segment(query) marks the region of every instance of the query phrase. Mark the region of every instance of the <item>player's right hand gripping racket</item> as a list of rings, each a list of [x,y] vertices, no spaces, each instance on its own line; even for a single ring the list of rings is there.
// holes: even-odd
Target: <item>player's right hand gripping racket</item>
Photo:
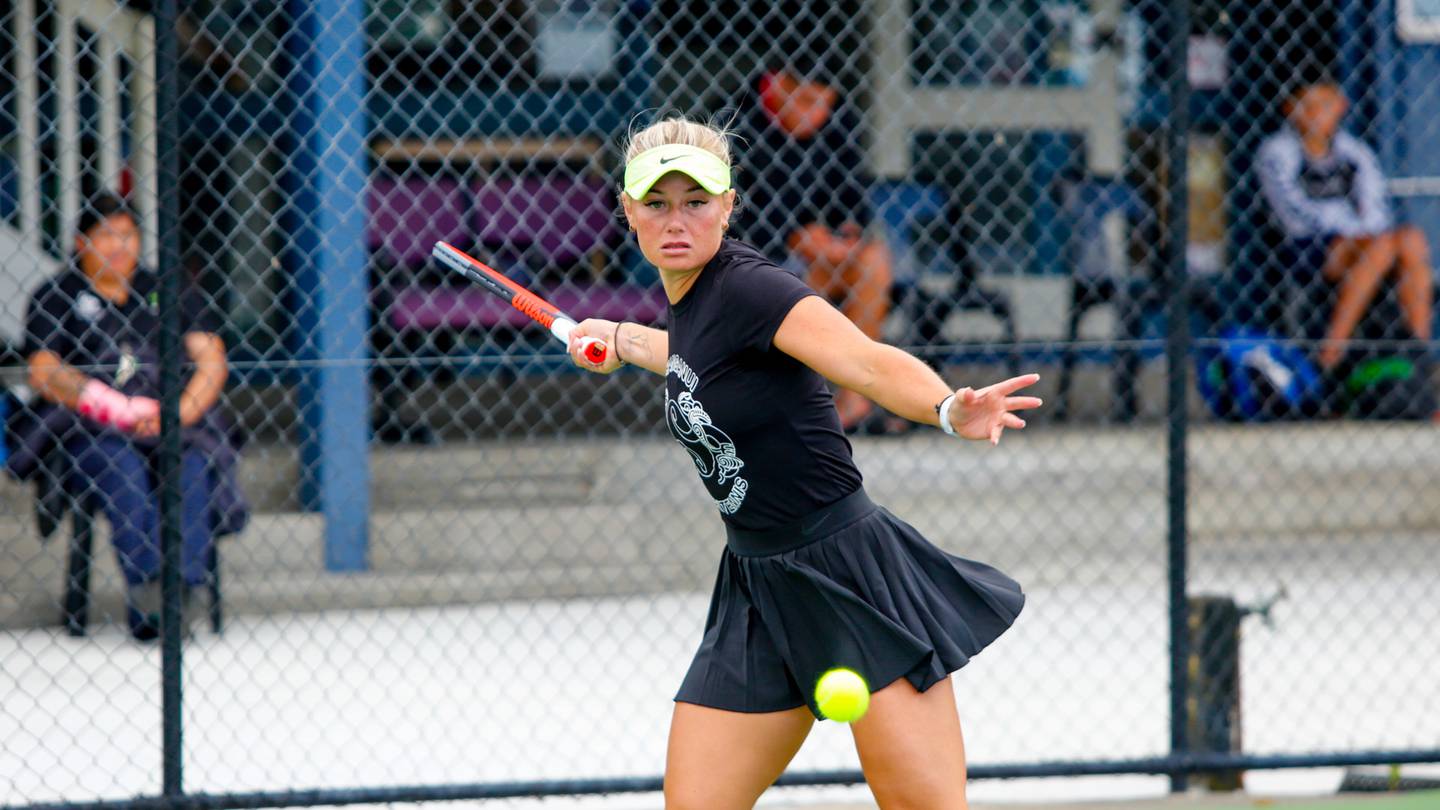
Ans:
[[[544,299],[520,286],[500,273],[446,242],[436,242],[431,255],[443,265],[477,283],[490,292],[498,296],[549,330],[553,336],[568,347],[570,332],[578,324],[575,320]],[[601,339],[586,337],[580,343],[583,355],[588,360],[597,365],[603,364],[608,356],[608,346]]]

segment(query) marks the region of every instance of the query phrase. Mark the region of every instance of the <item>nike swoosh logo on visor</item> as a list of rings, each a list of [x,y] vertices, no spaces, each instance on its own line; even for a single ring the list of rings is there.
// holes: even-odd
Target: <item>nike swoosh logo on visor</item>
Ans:
[[[659,160],[659,164],[663,165],[669,162],[679,159],[684,156],[675,156],[668,158],[663,158]]]

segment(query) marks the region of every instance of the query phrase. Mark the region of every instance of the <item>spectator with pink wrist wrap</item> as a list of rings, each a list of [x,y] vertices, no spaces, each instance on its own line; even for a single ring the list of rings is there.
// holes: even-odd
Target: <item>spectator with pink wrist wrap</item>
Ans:
[[[75,411],[102,425],[110,425],[129,432],[143,419],[159,417],[159,404],[157,400],[147,397],[129,397],[92,378],[86,383],[77,400]]]
[[[128,619],[132,635],[141,641],[156,638],[159,630],[159,524],[153,458],[159,432],[158,281],[154,273],[139,266],[140,236],[137,217],[119,198],[102,194],[87,205],[78,219],[73,263],[35,289],[26,314],[24,354],[28,358],[30,385],[50,409],[67,408],[75,414],[65,435],[54,437],[71,459],[71,489],[89,488],[112,527],[112,543],[128,587]],[[182,495],[182,573],[187,589],[206,584],[212,541],[210,502],[213,486],[205,436],[216,432],[207,415],[220,396],[227,373],[224,344],[204,320],[193,296],[182,309],[183,344],[191,366],[179,403],[183,450],[180,472]]]

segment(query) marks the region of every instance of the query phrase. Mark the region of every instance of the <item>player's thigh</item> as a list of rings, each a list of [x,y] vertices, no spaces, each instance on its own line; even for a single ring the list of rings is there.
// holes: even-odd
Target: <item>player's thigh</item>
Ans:
[[[683,702],[676,702],[669,739],[664,784],[666,810],[751,808],[762,793],[778,778],[800,747],[814,722],[814,718],[807,706],[778,712],[756,713],[732,712]]]
[[[1371,273],[1387,273],[1398,257],[1398,241],[1393,231],[1357,239],[1357,255],[1352,265],[1362,265]]]
[[[1356,239],[1348,237],[1337,237],[1331,242],[1322,267],[1323,278],[1332,283],[1336,283],[1342,279],[1346,271],[1355,261],[1359,252],[1359,244]]]
[[[1413,264],[1428,264],[1430,260],[1428,241],[1423,231],[1414,226],[1406,225],[1396,230],[1395,235],[1396,246],[1402,262]]]
[[[892,257],[890,251],[883,242],[875,241],[862,242],[856,256],[855,265],[860,275],[854,282],[868,284],[887,292],[893,282]]]
[[[911,808],[962,810],[966,807],[966,765],[963,738],[951,680],[947,678],[921,693],[903,678],[872,694],[871,708],[863,718],[851,727],[866,779],[882,810],[907,810]]]

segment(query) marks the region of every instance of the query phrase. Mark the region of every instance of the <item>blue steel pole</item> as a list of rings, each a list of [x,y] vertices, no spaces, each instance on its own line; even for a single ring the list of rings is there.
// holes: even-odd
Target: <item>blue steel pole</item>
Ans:
[[[296,319],[302,368],[299,382],[301,482],[301,499],[306,508],[323,512],[325,523],[325,564],[330,571],[356,571],[368,568],[369,477],[368,290],[364,235],[365,133],[364,0],[291,0],[287,6],[295,22],[292,121],[296,146],[289,185],[298,220],[292,236],[291,260],[295,275]]]

